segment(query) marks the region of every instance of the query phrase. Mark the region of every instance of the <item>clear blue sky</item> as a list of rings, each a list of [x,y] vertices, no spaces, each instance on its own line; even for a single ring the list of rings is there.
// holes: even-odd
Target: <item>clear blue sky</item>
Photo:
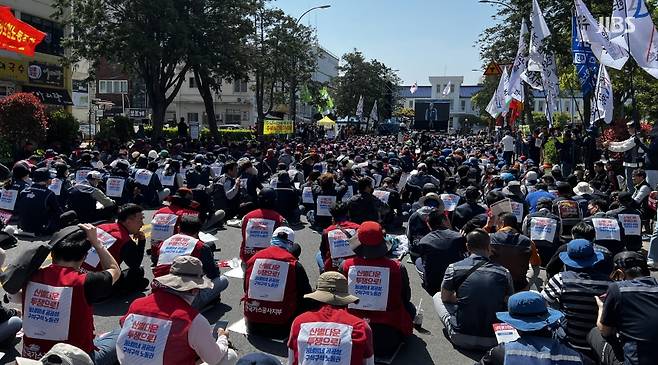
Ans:
[[[293,17],[298,17],[305,11],[314,6],[330,4],[331,8],[315,10],[304,17],[302,23],[317,28],[319,43],[339,57],[355,48],[363,52],[367,58],[380,60],[393,69],[399,69],[398,74],[405,84],[429,85],[428,76],[463,75],[467,84],[476,83],[482,72],[471,72],[482,67],[475,41],[484,28],[494,23],[491,17],[495,9],[489,5],[479,3],[475,0],[276,0],[270,4],[280,8]]]

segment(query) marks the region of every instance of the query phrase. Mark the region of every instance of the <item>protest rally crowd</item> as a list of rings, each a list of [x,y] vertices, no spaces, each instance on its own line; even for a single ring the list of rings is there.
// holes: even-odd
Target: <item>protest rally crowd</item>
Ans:
[[[335,141],[316,137],[236,142],[217,145],[182,138],[149,143],[140,139],[126,146],[100,146],[63,155],[49,149],[39,156],[30,151],[0,174],[5,182],[0,204],[4,228],[1,242],[9,253],[7,242],[32,247],[3,264],[2,282],[6,300],[0,314],[0,340],[4,350],[15,346],[22,337],[20,364],[278,364],[276,359],[265,353],[239,354],[231,347],[228,330],[211,325],[201,312],[221,303],[221,293],[230,285],[215,254],[221,246],[240,245],[240,256],[231,268],[244,271],[241,306],[248,334],[287,341],[289,364],[374,364],[376,358],[391,358],[423,322],[423,314],[412,301],[412,292],[428,292],[444,328],[444,334],[457,349],[480,352],[479,364],[600,364],[653,365],[658,363],[658,280],[649,272],[658,266],[658,230],[655,226],[658,183],[658,130],[639,135],[631,122],[628,141],[596,144],[595,129],[536,130],[524,136],[504,129],[494,134],[451,135],[427,132],[380,136],[341,133]],[[93,305],[142,291],[110,333],[94,333]],[[544,163],[544,146],[550,138],[557,139],[560,164]],[[315,243],[295,239],[296,232],[308,226],[321,234]],[[221,229],[241,229],[242,242],[223,241]],[[303,266],[299,259],[302,250],[315,253],[316,264]],[[143,231],[146,210],[154,210],[149,237]],[[422,287],[411,287],[410,276],[420,276]],[[319,270],[318,282],[310,282],[307,272]]]

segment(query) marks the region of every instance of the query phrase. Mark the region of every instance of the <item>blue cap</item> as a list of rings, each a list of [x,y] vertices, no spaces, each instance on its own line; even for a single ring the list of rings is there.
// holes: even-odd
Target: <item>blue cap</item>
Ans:
[[[567,246],[567,251],[559,254],[560,259],[566,266],[579,269],[592,267],[593,266],[604,259],[603,253],[595,251],[592,243],[584,239],[576,239],[569,242]]]
[[[563,316],[562,312],[547,307],[545,300],[538,292],[525,291],[510,296],[508,302],[508,312],[497,312],[496,317],[500,320],[510,325],[520,331],[527,332],[538,331],[559,321]]]
[[[506,182],[512,181],[516,179],[515,178],[513,174],[511,173],[506,172],[501,174],[501,179]]]

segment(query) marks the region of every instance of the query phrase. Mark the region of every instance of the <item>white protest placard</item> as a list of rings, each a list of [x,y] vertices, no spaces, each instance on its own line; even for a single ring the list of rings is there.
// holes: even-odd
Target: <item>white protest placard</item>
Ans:
[[[60,196],[63,182],[61,179],[57,178],[53,178],[51,181],[51,183],[48,187],[49,190],[53,191],[54,194],[58,196]]]
[[[75,174],[75,182],[77,183],[81,183],[85,181],[87,177],[87,175],[93,170],[87,169],[79,169],[81,170],[77,170]]]
[[[555,219],[542,217],[532,217],[530,221],[530,236],[531,240],[536,241],[544,241],[553,242],[557,232],[557,222]]]
[[[270,246],[272,235],[274,231],[275,221],[269,219],[259,218],[252,218],[247,221],[245,231],[245,244],[246,248],[266,248]]]
[[[249,299],[270,301],[271,302],[279,302],[283,301],[287,280],[289,267],[289,263],[276,260],[266,259],[256,259],[249,279],[248,296]]]
[[[106,184],[106,193],[108,197],[122,198],[123,192],[125,183],[125,179],[121,178],[108,178]]]
[[[458,205],[460,198],[460,196],[455,194],[441,194],[440,197],[444,204],[446,210],[450,212],[454,211]]]
[[[498,218],[502,213],[512,213],[511,199],[507,198],[500,201],[493,204],[492,204],[490,208],[493,214],[494,218]]]
[[[176,257],[183,256],[189,256],[193,251],[198,241],[196,238],[182,234],[177,234],[165,240],[160,248],[157,265],[168,265],[172,264]]]
[[[579,206],[577,202],[572,200],[564,200],[557,203],[558,210],[558,214],[561,219],[573,219],[580,218],[581,211]]]
[[[375,187],[379,187],[383,178],[383,176],[379,174],[373,174],[374,184],[375,182]]]
[[[350,237],[353,237],[356,233],[356,231],[352,229],[344,229],[350,236],[349,238],[341,229],[335,229],[328,232],[327,236],[330,252],[332,259],[354,256],[354,253],[350,247],[349,242]]]
[[[353,327],[342,323],[326,322],[309,322],[301,324],[299,334],[297,340],[297,348],[300,359],[304,359],[298,363],[305,365],[351,365],[352,341],[352,335]]]
[[[409,173],[404,172],[400,177],[400,179],[397,186],[398,190],[398,191],[402,191],[402,190],[405,186],[408,179],[409,179],[410,175]]]
[[[123,364],[140,365],[162,365],[164,362],[164,353],[172,324],[171,320],[150,317],[132,313],[126,317],[119,335],[117,339],[117,355],[119,362]]]
[[[135,176],[135,182],[141,185],[148,186],[150,183],[153,174],[151,171],[144,169],[140,169],[136,171]]]
[[[512,207],[512,212],[515,216],[519,224],[523,222],[524,214],[524,204],[513,201],[510,201],[511,209]]]
[[[349,308],[362,310],[375,311],[386,311],[388,300],[390,269],[385,267],[367,266],[351,266],[348,272],[348,289],[350,294],[359,297],[359,303],[349,304]]]
[[[24,301],[25,305],[23,316],[23,328],[25,335],[31,338],[43,340],[58,341],[64,341],[68,339],[71,314],[73,287],[56,287],[33,282],[29,282],[24,293],[25,299]]]
[[[381,201],[386,204],[388,204],[388,203],[390,196],[391,193],[387,191],[381,190],[375,190],[374,192],[373,190],[373,195],[379,199]]]
[[[596,234],[595,238],[598,242],[598,240],[613,240],[620,241],[621,239],[620,228],[617,219],[601,218],[591,218],[595,229]]]
[[[642,224],[640,216],[636,214],[618,214],[619,220],[621,224],[624,229],[625,235],[630,236],[641,236],[641,230]]]
[[[18,191],[11,189],[2,189],[0,192],[0,209],[8,210],[13,212],[18,196]]]
[[[153,218],[151,222],[152,227],[151,232],[151,239],[158,241],[163,241],[174,235],[175,227],[177,220],[177,215],[173,214],[156,214]]]
[[[346,202],[350,200],[353,196],[354,194],[352,185],[348,185],[345,193],[341,199],[342,202]]]
[[[223,167],[225,165],[222,163],[216,162],[210,165],[211,172],[213,177],[217,177],[221,176]]]
[[[505,343],[515,341],[521,337],[516,330],[510,325],[506,323],[495,323],[491,326],[493,326],[494,331],[498,344]]]
[[[331,217],[330,209],[336,204],[336,196],[330,196],[320,195],[317,199],[317,203],[316,216],[322,216]]]
[[[158,175],[162,185],[165,186],[172,187],[174,186],[175,176],[176,176],[175,173],[171,175],[167,175],[163,172],[162,174]]]
[[[103,230],[97,227],[96,229],[99,242],[107,249],[108,249],[116,242],[116,238],[111,235]],[[100,259],[96,250],[93,246],[88,252],[87,256],[84,262],[92,267],[96,267],[99,263]]]

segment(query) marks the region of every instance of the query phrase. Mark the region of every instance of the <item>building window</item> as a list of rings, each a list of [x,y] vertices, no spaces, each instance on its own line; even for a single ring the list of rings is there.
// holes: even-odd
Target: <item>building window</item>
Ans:
[[[64,50],[61,43],[64,33],[63,28],[61,25],[50,20],[38,17],[25,13],[21,13],[21,20],[30,25],[47,34],[40,44],[36,46],[35,51],[42,53],[60,56],[64,56]]]
[[[200,113],[187,113],[187,117],[188,123],[191,122],[198,122],[199,114]]]
[[[413,100],[409,100],[408,103],[408,108],[413,108]]]
[[[196,86],[196,81],[194,77],[190,77],[189,80],[189,87],[190,89],[194,89],[198,86]]]
[[[244,80],[234,80],[233,83],[233,91],[236,93],[242,93],[247,92],[247,82]]]
[[[128,94],[128,80],[99,80],[99,85],[98,89],[100,94]]]
[[[454,109],[453,100],[451,100],[453,99],[449,100],[450,104],[450,111],[453,111]]]
[[[227,109],[225,115],[225,121],[224,119],[225,124],[239,124],[241,121],[242,114],[240,110],[231,109]]]
[[[538,110],[539,112],[543,112],[544,110],[545,101],[541,100],[539,101],[538,102]]]
[[[461,103],[461,109],[462,111],[466,111],[466,100],[462,100]]]

